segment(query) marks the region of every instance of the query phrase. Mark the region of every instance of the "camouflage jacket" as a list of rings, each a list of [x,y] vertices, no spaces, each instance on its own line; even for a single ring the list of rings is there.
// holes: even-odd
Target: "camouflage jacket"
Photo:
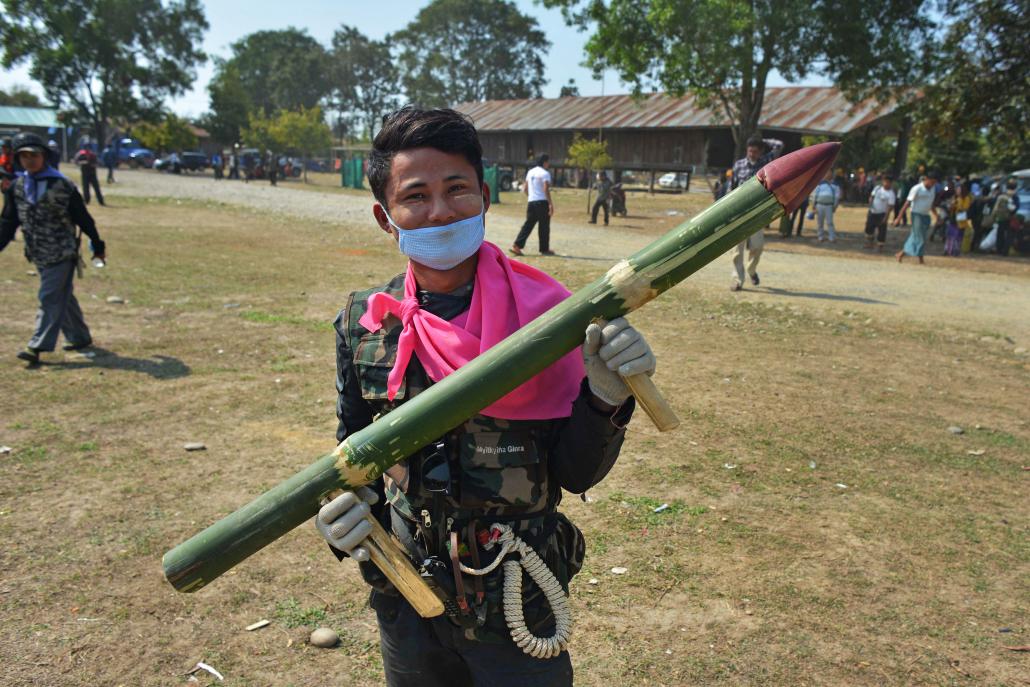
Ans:
[[[584,545],[580,531],[557,511],[562,489],[581,493],[604,478],[617,458],[633,408],[632,399],[611,415],[593,408],[585,379],[569,418],[541,421],[503,420],[477,415],[403,462],[377,485],[391,507],[377,513],[385,526],[407,542],[414,559],[433,554],[447,561],[450,532],[459,532],[459,551],[465,564],[484,567],[493,557],[475,543],[476,535],[496,521],[509,522],[517,534],[535,548],[565,587],[582,565]],[[339,442],[432,384],[415,355],[410,361],[400,390],[392,402],[387,399],[387,378],[396,358],[402,323],[391,315],[374,334],[358,324],[371,293],[386,292],[399,299],[405,294],[403,273],[384,286],[353,293],[336,320]],[[484,580],[487,608],[485,624],[470,634],[487,641],[509,641],[501,610],[500,568]],[[418,293],[421,306],[447,320],[469,308],[472,284],[450,294]],[[531,583],[527,585],[526,620],[539,629],[554,621],[540,591]],[[445,493],[425,490],[423,472],[442,459],[449,465],[449,486]],[[364,576],[378,591],[395,594],[373,567],[362,564]],[[466,591],[473,590],[473,582],[466,576]],[[398,484],[406,470],[405,490]]]
[[[65,178],[46,178],[47,187],[36,204],[30,203],[25,190],[25,177],[19,177],[8,189],[2,216],[0,220],[0,251],[12,239],[17,228],[21,227],[25,243],[24,250],[26,259],[43,268],[78,256],[79,244],[75,228],[79,226],[93,242],[95,251],[102,252],[103,243],[79,193],[74,184]]]

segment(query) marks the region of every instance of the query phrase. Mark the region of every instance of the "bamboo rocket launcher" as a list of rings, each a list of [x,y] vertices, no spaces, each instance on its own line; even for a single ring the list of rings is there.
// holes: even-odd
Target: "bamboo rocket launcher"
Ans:
[[[826,143],[801,149],[767,164],[757,175],[707,209],[610,269],[606,273],[474,360],[362,430],[348,437],[332,452],[165,554],[163,562],[165,576],[178,591],[193,592],[316,514],[320,499],[336,489],[351,489],[374,481],[393,465],[450,430],[511,391],[581,344],[584,330],[593,319],[612,319],[634,311],[698,270],[783,214],[795,210],[829,169],[840,148],[838,143]]]

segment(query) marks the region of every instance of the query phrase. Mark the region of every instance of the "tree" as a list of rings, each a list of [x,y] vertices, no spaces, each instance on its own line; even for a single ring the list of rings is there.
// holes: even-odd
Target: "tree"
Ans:
[[[98,141],[105,141],[108,121],[114,119],[138,120],[158,116],[164,97],[181,94],[191,87],[195,78],[194,67],[207,58],[198,47],[208,26],[199,0],[72,0],[3,0],[4,12],[0,19],[3,36],[3,64],[6,69],[26,61],[30,63],[30,76],[41,84],[49,99],[58,107],[68,106],[80,117],[91,123]]]
[[[250,113],[247,126],[241,130],[241,140],[248,145],[257,148],[263,154],[267,149],[279,154],[286,146],[281,139],[281,133],[279,125],[279,115],[270,118],[258,110]]]
[[[570,78],[567,84],[561,87],[559,95],[560,98],[569,97],[577,97],[581,95],[574,79]]]
[[[0,106],[35,107],[46,107],[41,99],[34,93],[27,88],[20,85],[15,85],[8,91],[0,91]]]
[[[589,213],[591,206],[591,194],[594,170],[601,170],[611,166],[612,160],[607,147],[607,142],[603,141],[584,138],[581,134],[576,133],[566,155],[566,163],[573,166],[587,169],[587,177],[588,179],[587,209]]]
[[[146,147],[158,152],[179,152],[190,149],[195,148],[197,144],[197,137],[188,121],[170,113],[166,113],[158,123],[145,123],[135,126],[132,131],[133,135]]]
[[[384,113],[396,108],[399,88],[399,74],[391,56],[387,41],[371,41],[354,27],[342,26],[334,34],[330,52],[333,93],[333,102],[340,112],[349,112],[359,124],[360,129],[371,140]]]
[[[976,0],[975,2],[955,3],[937,55],[932,64],[934,71],[924,96],[915,106],[916,134],[925,138],[927,150],[946,150],[943,155],[968,166],[976,163],[1011,169],[1030,166],[1030,53],[1027,49],[1027,38],[1030,34],[1030,17],[1024,3],[1008,0]],[[985,140],[979,141],[981,131]]]
[[[216,60],[216,73],[208,85],[210,111],[201,118],[201,125],[210,132],[215,140],[228,144],[234,143],[240,140],[242,128],[247,125],[250,112],[254,109],[254,105],[240,77],[239,71],[235,64],[228,64],[223,60]]]
[[[918,75],[925,41],[933,24],[917,3],[910,0],[880,0],[872,3],[849,0],[669,0],[540,0],[547,7],[560,7],[568,23],[582,28],[595,27],[586,45],[588,64],[596,71],[613,67],[638,96],[646,88],[660,87],[676,97],[691,92],[702,105],[725,116],[731,122],[738,158],[743,156],[747,138],[757,130],[769,74],[774,70],[792,82],[813,74],[829,76],[848,94],[856,98],[868,95],[887,97],[896,87],[911,85]]]
[[[522,14],[513,3],[506,0],[432,0],[406,28],[389,37],[388,41],[400,49],[399,60],[403,86],[409,100],[422,106],[441,107],[479,100],[540,97],[544,78],[544,58],[551,45],[533,17]]]
[[[329,81],[326,74],[327,60],[326,51],[320,43],[305,32],[292,27],[283,30],[254,32],[232,44],[232,57],[218,65],[217,79],[225,70],[235,70],[240,86],[255,108],[262,110],[267,116],[279,110],[292,110],[316,107],[329,92]],[[234,83],[231,90],[236,90]]]
[[[304,179],[307,183],[307,161],[314,153],[324,151],[332,145],[331,131],[324,121],[320,106],[308,109],[302,108],[297,111],[281,111],[272,126],[272,137],[280,142],[283,149],[290,150],[300,154],[304,162]]]

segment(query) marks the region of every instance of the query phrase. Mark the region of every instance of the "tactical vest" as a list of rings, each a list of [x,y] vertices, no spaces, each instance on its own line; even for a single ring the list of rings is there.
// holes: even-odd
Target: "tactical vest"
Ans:
[[[581,532],[557,510],[562,491],[549,472],[549,457],[556,438],[557,421],[522,421],[497,419],[478,414],[403,462],[410,476],[406,491],[388,476],[384,476],[386,499],[421,540],[415,545],[426,549],[423,553],[447,559],[450,533],[457,531],[461,561],[474,566],[479,564],[469,553],[479,555],[475,540],[493,522],[507,522],[515,533],[534,548],[567,591],[569,581],[582,567],[586,548]],[[399,274],[385,286],[352,293],[347,306],[346,342],[351,352],[362,396],[371,406],[376,420],[433,384],[414,354],[405,372],[405,378],[393,401],[387,398],[387,378],[396,361],[402,322],[391,314],[377,332],[370,332],[357,322],[367,310],[368,296],[382,291],[400,300],[404,297],[404,274]],[[493,643],[511,642],[502,611],[501,566],[493,572],[477,581],[466,577],[468,603],[474,607],[479,623],[465,629],[466,638]],[[525,577],[524,613],[528,628],[539,634],[549,633],[554,624],[551,611],[538,587]],[[370,603],[379,613],[396,614],[396,592],[369,563],[360,563],[363,578],[374,587]],[[435,454],[442,454],[449,464],[450,483],[446,494],[429,492],[424,488],[423,467],[439,459]]]
[[[549,476],[548,459],[555,432],[555,422],[550,420],[506,420],[477,415],[404,462],[410,475],[408,489],[404,492],[388,475],[385,480],[387,498],[398,512],[413,522],[422,520],[424,511],[431,512],[442,501],[445,517],[462,522],[473,520],[491,521],[524,519],[555,511],[560,499],[560,489]],[[385,286],[353,293],[347,309],[347,338],[362,396],[371,406],[376,420],[433,384],[414,354],[405,372],[405,378],[393,401],[387,398],[387,378],[395,363],[402,322],[390,314],[379,331],[370,332],[357,322],[366,313],[368,296],[382,291],[400,300],[404,297],[404,277],[401,273]],[[450,484],[446,494],[430,493],[423,488],[423,469],[434,453],[443,454],[449,466]]]
[[[72,183],[66,179],[46,179],[47,189],[35,206],[29,202],[25,189],[25,177],[19,177],[14,184],[14,200],[24,239],[24,254],[27,259],[39,266],[53,265],[75,257],[78,253],[79,245],[75,227],[68,213],[70,198],[75,189]]]

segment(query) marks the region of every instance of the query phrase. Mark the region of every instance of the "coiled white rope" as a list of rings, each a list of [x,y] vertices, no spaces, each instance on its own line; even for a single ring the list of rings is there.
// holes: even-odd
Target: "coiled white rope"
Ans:
[[[571,633],[572,618],[566,595],[561,585],[543,561],[533,549],[513,533],[509,525],[495,523],[490,528],[500,533],[497,543],[502,547],[494,561],[484,568],[476,569],[460,564],[462,572],[476,576],[486,575],[494,570],[503,561],[503,598],[504,616],[514,642],[528,655],[541,659],[556,657],[567,648]],[[533,635],[525,624],[522,594],[522,573],[519,567],[523,567],[543,592],[551,608],[555,621],[555,632],[551,637],[543,638]],[[512,551],[521,555],[519,559],[502,560]]]

